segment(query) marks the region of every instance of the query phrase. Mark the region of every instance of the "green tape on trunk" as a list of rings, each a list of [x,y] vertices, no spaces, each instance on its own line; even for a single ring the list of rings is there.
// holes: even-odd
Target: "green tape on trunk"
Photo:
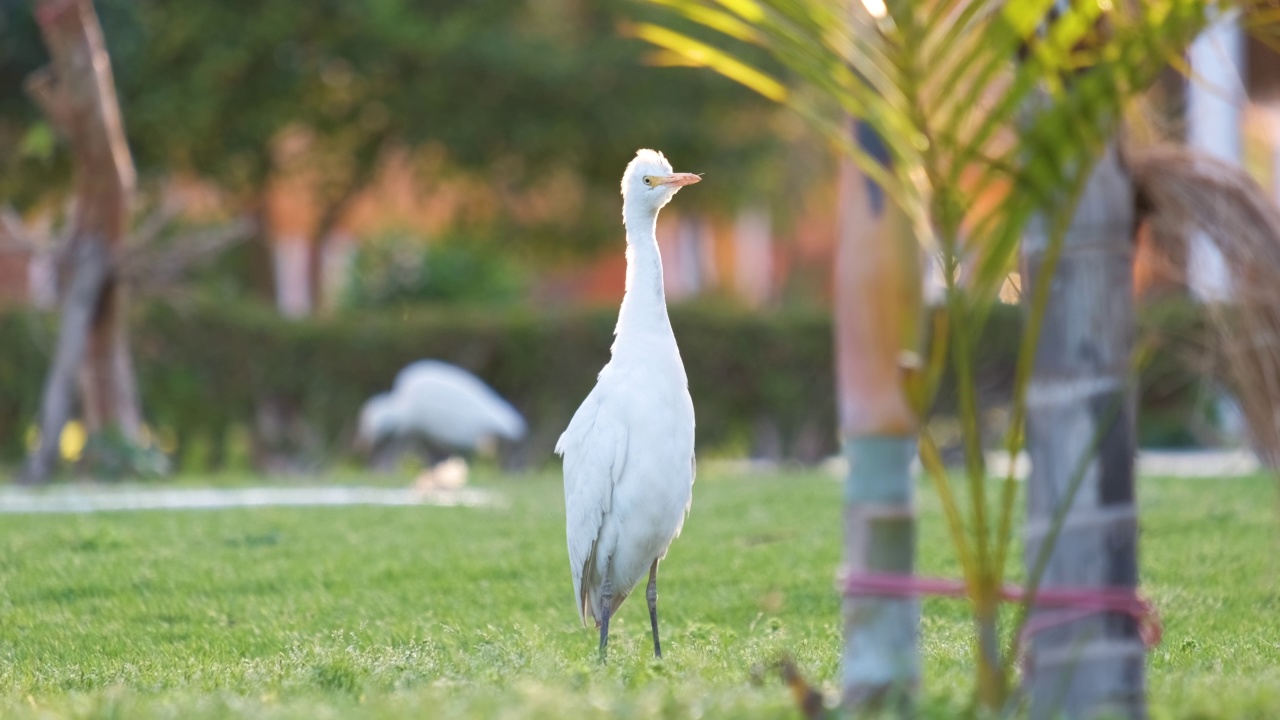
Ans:
[[[849,471],[845,479],[844,499],[846,503],[910,504],[912,489],[910,473],[911,461],[916,457],[917,447],[915,436],[868,436],[848,439],[844,444],[844,455],[849,465]]]
[[[911,513],[912,484],[910,471],[917,447],[915,437],[881,436],[847,439],[843,450],[850,467],[845,482],[845,564],[852,572],[912,573],[914,557],[914,519]],[[903,714],[909,708],[920,677],[920,661],[918,651],[919,599],[861,596],[844,598],[845,641],[842,656],[841,680],[844,698],[854,707],[881,701]]]

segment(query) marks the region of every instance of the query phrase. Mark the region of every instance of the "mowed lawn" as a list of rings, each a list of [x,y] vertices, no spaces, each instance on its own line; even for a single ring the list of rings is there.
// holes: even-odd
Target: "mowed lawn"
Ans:
[[[480,509],[420,507],[281,508],[67,515],[0,515],[0,717],[507,718],[798,717],[774,676],[757,682],[753,669],[785,650],[828,690],[837,684],[840,629],[834,574],[839,552],[839,483],[817,472],[738,477],[706,468],[696,484],[693,513],[660,571],[660,602],[665,659],[653,661],[643,595],[626,602],[615,624],[608,667],[596,662],[596,635],[577,622],[565,550],[560,480],[555,474],[508,477],[481,474],[475,482],[507,497],[504,507]],[[1148,679],[1154,718],[1280,718],[1280,594],[1276,490],[1269,479],[1175,480],[1141,480],[1143,589],[1159,604],[1165,627],[1164,642],[1150,654]],[[966,706],[971,685],[969,631],[963,602],[930,599],[925,605],[922,633],[927,717],[956,717]],[[935,496],[926,486],[919,491],[921,567],[926,573],[957,575]]]

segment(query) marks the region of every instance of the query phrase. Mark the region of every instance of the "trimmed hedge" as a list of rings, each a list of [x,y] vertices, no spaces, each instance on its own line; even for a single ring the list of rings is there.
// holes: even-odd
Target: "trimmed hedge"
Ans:
[[[304,321],[287,320],[261,305],[188,302],[179,305],[149,304],[135,312],[133,345],[147,417],[176,443],[178,466],[221,465],[233,438],[248,433],[255,464],[269,467],[277,462],[316,465],[348,457],[359,409],[365,398],[388,388],[397,371],[413,360],[432,356],[474,370],[527,416],[531,436],[506,458],[514,466],[549,462],[555,441],[608,359],[616,309],[549,312],[414,308]],[[699,452],[764,453],[811,462],[836,450],[831,319],[827,312],[799,310],[762,314],[722,306],[684,305],[670,309],[695,404]],[[0,458],[11,463],[21,456],[24,432],[34,414],[54,339],[50,318],[13,310],[0,316]],[[1006,403],[1022,320],[1018,307],[997,306],[980,343],[977,369],[984,406]],[[1194,409],[1197,382],[1173,353],[1159,353],[1143,390],[1143,417],[1178,432]],[[1180,327],[1171,336],[1184,337],[1198,316],[1182,310],[1164,313],[1157,324]],[[936,409],[942,416],[951,412],[951,382],[945,382]]]

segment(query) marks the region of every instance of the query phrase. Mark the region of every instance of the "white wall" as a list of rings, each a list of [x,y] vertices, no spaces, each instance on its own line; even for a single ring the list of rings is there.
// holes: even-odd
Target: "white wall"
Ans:
[[[1189,59],[1193,74],[1187,91],[1187,142],[1191,147],[1236,164],[1242,161],[1242,111],[1247,99],[1243,80],[1244,58],[1244,38],[1235,15],[1229,13],[1209,27],[1193,44],[1189,52]],[[1231,282],[1224,260],[1209,238],[1198,232],[1191,240],[1188,259],[1188,282],[1193,293],[1202,300],[1223,300],[1231,295]]]
[[[772,240],[772,221],[768,210],[762,204],[743,207],[736,215],[734,229],[734,286],[738,294],[752,306],[764,305],[772,298],[773,288],[774,262]]]

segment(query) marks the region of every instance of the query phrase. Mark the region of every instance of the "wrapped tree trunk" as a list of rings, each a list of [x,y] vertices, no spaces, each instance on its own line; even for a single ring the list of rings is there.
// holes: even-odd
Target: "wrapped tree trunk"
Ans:
[[[1134,204],[1132,184],[1114,143],[1093,171],[1064,240],[1059,261],[1051,278],[1039,276],[1049,240],[1043,223],[1033,223],[1023,242],[1024,277],[1030,298],[1035,282],[1051,282],[1050,297],[1041,328],[1027,398],[1026,446],[1031,460],[1025,535],[1028,576],[1033,577],[1041,547],[1054,541],[1053,522],[1060,509],[1068,507],[1045,567],[1040,588],[1137,588],[1137,518],[1134,476],[1134,397],[1127,383],[1134,330],[1132,287]],[[1124,614],[1098,613],[1049,627],[1034,635],[1029,648],[1029,669],[1024,680],[1029,689],[1032,718],[1091,718],[1108,713],[1127,718],[1145,717],[1144,649],[1135,620]],[[1049,619],[1062,610],[1035,609],[1030,622]]]
[[[836,266],[836,355],[839,416],[848,474],[844,486],[844,564],[851,573],[912,574],[915,532],[910,464],[916,453],[916,420],[903,391],[900,363],[903,349],[914,346],[912,330],[917,327],[920,303],[917,251],[905,218],[888,200],[883,191],[844,159],[840,179],[840,216]],[[844,599],[845,645],[842,660],[842,706],[847,712],[880,705],[899,712],[907,710],[919,682],[918,630],[920,605],[916,599],[860,596]],[[875,132],[860,123],[855,126],[862,148],[888,162],[887,152]]]
[[[74,369],[78,368],[83,413],[90,433],[113,428],[129,442],[137,442],[142,426],[135,378],[127,341],[127,297],[112,265],[127,231],[135,178],[134,169],[125,137],[104,38],[91,0],[37,0],[35,14],[53,63],[30,77],[26,88],[70,147],[75,171],[75,212],[70,257],[71,290],[63,300],[63,319],[53,368],[47,378],[40,416],[41,442],[29,459],[22,478],[28,482],[44,481],[56,462],[60,432],[70,415]]]

